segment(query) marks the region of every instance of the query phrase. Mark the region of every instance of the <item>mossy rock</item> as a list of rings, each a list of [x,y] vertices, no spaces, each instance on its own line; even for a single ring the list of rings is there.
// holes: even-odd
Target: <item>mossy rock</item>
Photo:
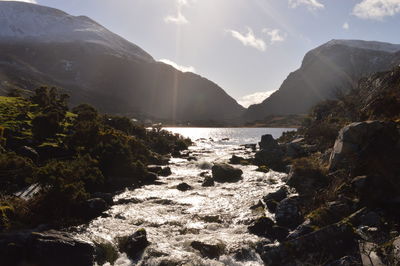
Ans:
[[[258,167],[255,171],[259,172],[268,173],[270,171],[269,167],[265,165],[262,165]]]
[[[11,219],[12,217],[15,213],[15,211],[13,207],[6,205],[2,206],[0,206],[0,231],[10,228],[11,224]]]
[[[96,260],[96,262],[100,265],[102,265],[108,262],[113,266],[114,262],[118,259],[118,252],[116,248],[112,243],[108,242],[104,241],[106,242],[95,242]]]

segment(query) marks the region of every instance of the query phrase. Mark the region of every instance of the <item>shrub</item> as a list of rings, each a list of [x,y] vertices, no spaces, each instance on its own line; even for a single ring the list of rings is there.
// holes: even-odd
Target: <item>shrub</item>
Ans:
[[[1,185],[0,188],[0,192],[13,193],[21,189],[29,184],[34,175],[34,171],[35,167],[30,159],[16,155],[15,153],[5,153],[0,155],[0,181]]]

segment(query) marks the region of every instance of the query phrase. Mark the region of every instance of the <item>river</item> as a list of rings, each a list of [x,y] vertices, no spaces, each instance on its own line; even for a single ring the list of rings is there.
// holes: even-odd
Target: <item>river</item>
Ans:
[[[132,199],[131,203],[118,205],[114,205],[107,213],[109,217],[100,217],[94,220],[90,224],[78,228],[78,237],[88,240],[104,239],[113,242],[117,236],[130,235],[141,227],[146,229],[148,239],[151,243],[139,261],[130,261],[125,254],[120,254],[114,265],[252,265],[264,265],[254,250],[255,245],[261,238],[247,233],[247,226],[252,219],[264,215],[271,216],[259,209],[254,211],[249,208],[257,203],[262,197],[282,185],[281,179],[285,174],[271,171],[267,173],[255,172],[256,166],[239,166],[243,172],[243,179],[236,183],[217,183],[212,187],[202,187],[203,178],[199,174],[205,171],[211,172],[212,163],[219,162],[226,162],[233,154],[244,157],[254,156],[254,152],[250,149],[240,145],[258,142],[263,134],[271,134],[277,139],[283,132],[293,129],[263,128],[165,128],[168,130],[191,138],[195,144],[189,148],[191,155],[197,157],[196,161],[177,158],[172,158],[170,164],[172,175],[165,177],[160,177],[160,185],[150,185],[134,190],[127,190],[115,197],[114,202],[121,198]],[[210,244],[219,244],[224,250],[224,254],[217,260],[213,260],[202,257],[198,251],[191,248],[191,241],[198,241]],[[177,190],[176,186],[182,182],[188,183],[194,189],[184,192]],[[246,255],[240,259],[235,255],[241,250]]]

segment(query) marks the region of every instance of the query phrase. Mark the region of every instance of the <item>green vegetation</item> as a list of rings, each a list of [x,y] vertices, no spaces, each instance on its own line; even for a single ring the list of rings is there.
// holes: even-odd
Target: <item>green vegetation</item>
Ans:
[[[128,187],[136,187],[149,182],[146,165],[163,162],[168,155],[188,148],[189,140],[160,129],[148,130],[125,117],[103,115],[90,105],[82,104],[69,111],[67,105],[68,95],[59,94],[56,88],[41,87],[37,89],[29,99],[20,97],[0,97],[0,127],[3,140],[0,144],[0,200],[1,217],[0,230],[10,230],[22,227],[34,226],[44,222],[58,227],[83,222],[85,202],[96,192],[112,192]],[[13,193],[26,188],[32,184],[39,184],[40,192],[26,200],[15,197]],[[20,214],[13,214],[12,210],[17,210],[16,206],[24,206]]]

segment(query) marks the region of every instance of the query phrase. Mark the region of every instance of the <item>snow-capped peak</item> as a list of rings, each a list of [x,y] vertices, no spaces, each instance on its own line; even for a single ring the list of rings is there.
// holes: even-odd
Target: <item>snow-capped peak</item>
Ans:
[[[152,57],[140,48],[108,30],[99,24],[84,16],[73,16],[57,9],[47,7],[23,2],[7,1],[0,1],[0,41],[24,41],[47,42],[75,42],[77,41],[91,43],[96,43],[105,46],[115,53],[121,55],[139,57],[146,60],[153,60]]]
[[[328,47],[336,45],[341,45],[355,48],[371,50],[380,51],[391,53],[394,53],[400,51],[400,44],[394,44],[382,42],[373,41],[355,40],[347,40],[340,39],[336,40],[332,40],[327,43],[321,47]]]

